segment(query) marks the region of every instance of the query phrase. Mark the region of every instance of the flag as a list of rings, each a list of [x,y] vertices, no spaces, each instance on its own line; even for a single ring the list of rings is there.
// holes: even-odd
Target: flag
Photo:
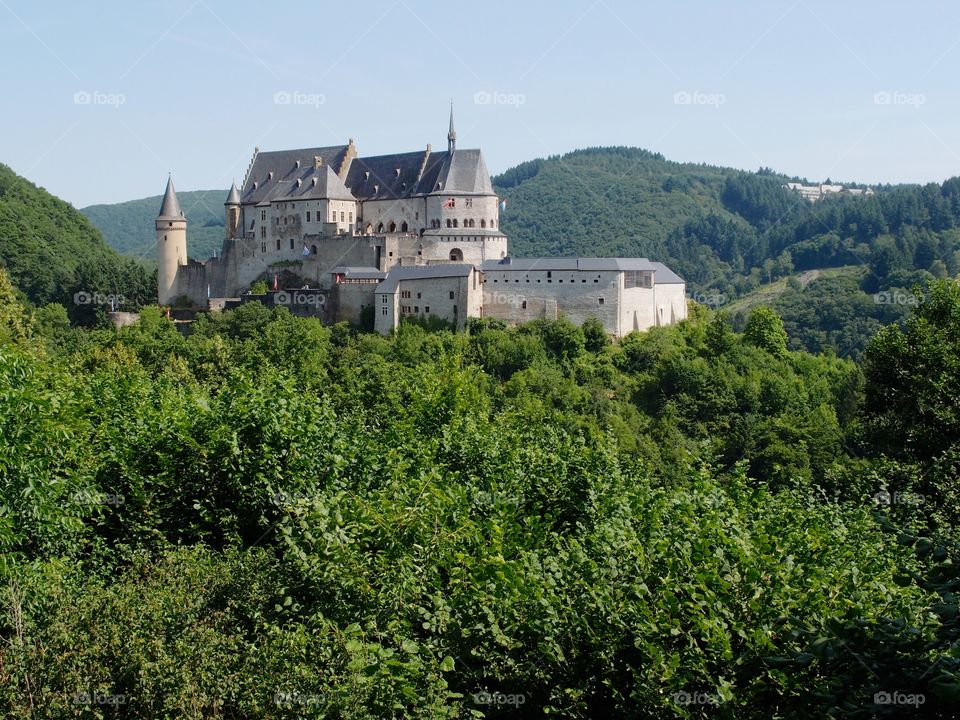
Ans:
[[[310,254],[310,250],[306,247],[308,246],[304,245],[302,253],[303,256],[309,256]]]
[[[507,206],[507,199],[503,199],[500,204],[499,207],[500,211],[505,211]]]
[[[273,278],[273,289],[276,290],[278,289],[278,276],[276,273]]]
[[[442,208],[454,208],[455,206],[455,199],[453,198],[448,198],[443,204]]]
[[[211,295],[211,291],[210,284],[208,284],[207,287],[207,298],[209,299]]]

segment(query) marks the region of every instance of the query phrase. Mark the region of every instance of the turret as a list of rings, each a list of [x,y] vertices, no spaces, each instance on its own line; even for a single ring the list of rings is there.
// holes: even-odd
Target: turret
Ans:
[[[157,236],[158,281],[158,304],[167,306],[177,295],[177,277],[179,265],[187,265],[186,231],[187,222],[177,198],[172,179],[169,177],[159,214],[155,221]]]
[[[239,192],[234,181],[232,184],[228,197],[225,203],[225,232],[226,240],[237,237],[239,222],[241,201]]]

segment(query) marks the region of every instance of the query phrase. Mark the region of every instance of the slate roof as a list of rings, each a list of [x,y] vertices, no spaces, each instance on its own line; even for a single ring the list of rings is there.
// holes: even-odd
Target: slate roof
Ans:
[[[295,179],[308,180],[315,175],[326,174],[324,168],[329,167],[337,174],[347,153],[348,145],[342,145],[278,151],[258,152],[255,157],[245,179],[241,194],[243,204],[259,203],[269,199],[284,197],[283,191],[295,185]],[[314,169],[316,155],[322,158],[321,173]]]
[[[382,279],[386,277],[386,273],[374,267],[350,266],[337,266],[330,270],[331,274],[343,275],[352,279]]]
[[[489,260],[482,263],[481,270],[485,272],[492,271],[528,271],[532,270],[581,271],[654,271],[656,284],[666,284],[685,283],[682,279],[662,263],[649,260],[645,258],[580,258],[545,257],[541,258],[505,258],[501,260]]]
[[[391,293],[395,292],[400,281],[407,280],[428,279],[454,277],[467,277],[475,268],[472,264],[458,263],[405,267],[395,267],[388,272],[385,280],[377,285],[375,293]]]
[[[168,181],[159,214],[157,219],[163,219],[167,220],[184,218],[184,216],[176,194],[174,186],[172,181],[172,177],[168,177]]]
[[[240,194],[239,194],[235,181],[232,184],[228,197],[224,204],[229,206],[232,205],[237,205],[241,204]]]

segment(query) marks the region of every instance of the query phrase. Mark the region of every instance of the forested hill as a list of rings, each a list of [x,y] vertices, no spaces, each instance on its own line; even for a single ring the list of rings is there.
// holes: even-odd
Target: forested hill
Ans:
[[[90,319],[94,303],[74,303],[75,293],[123,294],[127,306],[135,306],[156,295],[155,284],[143,269],[108,246],[99,232],[89,220],[69,204],[19,176],[8,166],[0,164],[0,266],[5,267],[12,281],[30,303],[40,305],[55,302],[64,305],[74,320]]]
[[[107,242],[121,253],[135,258],[153,267],[156,263],[156,239],[154,224],[163,196],[158,195],[116,204],[104,204],[85,207],[80,210],[103,234]],[[204,260],[212,256],[215,250],[219,250],[224,236],[224,203],[229,190],[214,190],[185,191],[176,193],[188,221],[188,250],[191,257]]]
[[[554,255],[648,256],[667,263],[687,280],[691,297],[718,308],[750,294],[763,298],[767,285],[790,280],[789,291],[775,294],[778,309],[785,317],[795,347],[815,351],[828,349],[855,357],[881,325],[902,318],[913,301],[912,287],[960,272],[960,179],[954,178],[941,184],[884,186],[871,196],[836,195],[812,204],[782,186],[791,179],[765,168],[757,172],[666,161],[661,155],[638,148],[589,148],[523,163],[494,178],[495,187],[508,203],[500,219],[515,256]],[[828,317],[808,312],[812,305],[828,302],[833,310]],[[840,283],[830,274],[817,278],[825,269],[848,268]]]

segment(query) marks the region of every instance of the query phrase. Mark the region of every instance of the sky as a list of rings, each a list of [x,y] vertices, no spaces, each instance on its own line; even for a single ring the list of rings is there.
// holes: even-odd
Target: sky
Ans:
[[[223,188],[241,182],[255,147],[265,150],[343,144],[353,137],[362,156],[445,147],[449,106],[453,101],[459,147],[481,147],[493,175],[528,159],[594,146],[630,145],[662,153],[668,159],[757,170],[761,166],[808,179],[871,183],[938,182],[960,173],[960,4],[952,2],[778,0],[649,2],[638,0],[475,1],[380,0],[259,2],[195,0],[73,2],[0,0],[0,60],[3,67],[0,162],[77,207],[161,194],[169,172],[179,190]]]

